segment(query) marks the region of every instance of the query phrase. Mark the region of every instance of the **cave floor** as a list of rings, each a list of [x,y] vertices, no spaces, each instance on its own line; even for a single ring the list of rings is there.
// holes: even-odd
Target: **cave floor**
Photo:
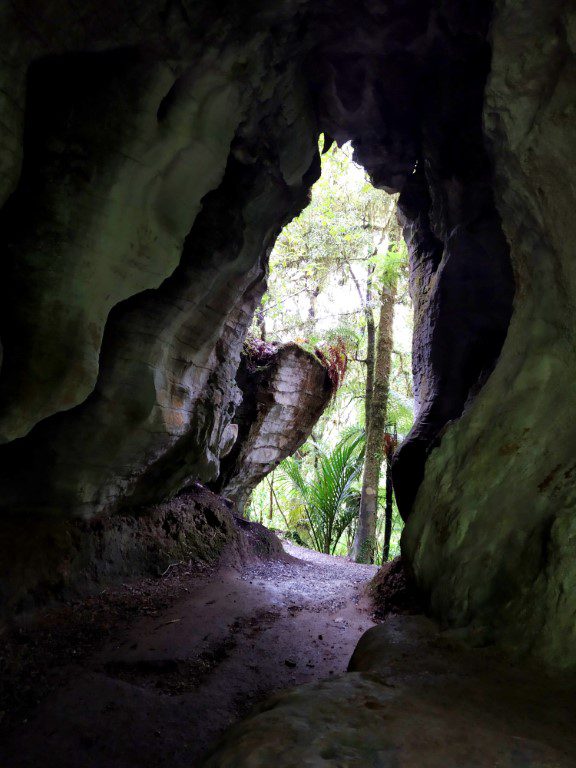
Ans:
[[[211,744],[230,725],[272,692],[344,673],[358,639],[373,624],[364,587],[377,568],[323,555],[286,543],[287,561],[255,561],[240,569],[226,567],[207,573],[193,572],[174,581],[174,574],[168,574],[167,583],[179,596],[158,610],[154,603],[147,615],[131,617],[118,628],[118,615],[110,616],[110,623],[116,627],[105,641],[75,661],[75,649],[69,647],[58,671],[60,682],[35,706],[4,729],[0,746],[1,768],[63,768],[194,767]]]
[[[354,652],[347,673],[274,695],[254,714],[230,729],[205,762],[204,768],[426,768],[574,768],[576,764],[576,697],[573,677],[566,674],[553,679],[544,675],[542,669],[514,661],[491,645],[477,647],[462,642],[454,632],[440,632],[434,622],[421,615],[394,615],[365,632]]]

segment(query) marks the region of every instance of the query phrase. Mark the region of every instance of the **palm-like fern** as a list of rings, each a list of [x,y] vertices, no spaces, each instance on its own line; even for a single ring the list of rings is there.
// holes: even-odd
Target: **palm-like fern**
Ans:
[[[339,442],[328,454],[315,446],[318,461],[312,479],[305,477],[302,468],[301,462],[293,458],[283,461],[281,467],[293,490],[299,497],[315,548],[324,553],[333,554],[343,533],[357,515],[357,510],[349,503],[354,495],[354,483],[358,478],[362,467],[363,457],[363,435],[357,435],[352,439],[347,437]]]

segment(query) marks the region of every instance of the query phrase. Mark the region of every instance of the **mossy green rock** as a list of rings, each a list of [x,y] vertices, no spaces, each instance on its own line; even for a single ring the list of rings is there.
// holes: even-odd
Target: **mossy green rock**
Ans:
[[[532,674],[519,672],[489,652],[465,649],[451,639],[438,634],[434,624],[421,617],[396,617],[368,631],[361,639],[350,664],[350,671],[336,678],[283,693],[268,700],[250,718],[231,729],[203,764],[204,768],[293,768],[297,766],[347,768],[483,768],[522,766],[526,768],[568,768],[574,764],[576,749],[570,714],[571,694]]]

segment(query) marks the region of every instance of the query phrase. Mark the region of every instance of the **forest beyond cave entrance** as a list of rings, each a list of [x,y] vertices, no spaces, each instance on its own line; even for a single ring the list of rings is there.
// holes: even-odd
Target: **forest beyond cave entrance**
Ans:
[[[380,564],[399,555],[403,523],[394,499],[391,478],[391,459],[397,445],[406,437],[413,423],[414,398],[411,367],[413,318],[408,279],[408,256],[396,213],[397,197],[373,187],[364,169],[354,161],[351,143],[339,147],[334,143],[323,150],[321,176],[312,189],[310,205],[283,229],[270,256],[267,290],[255,314],[244,351],[255,367],[264,364],[279,346],[294,342],[323,360],[334,379],[334,393],[303,445],[262,480],[253,491],[243,513],[249,518],[282,532],[298,544],[336,555],[355,554],[356,559]],[[364,553],[354,550],[363,491],[372,484],[377,485],[374,541]],[[366,447],[371,417],[380,436],[377,456],[366,466]],[[379,438],[372,437],[372,451]],[[375,391],[378,402],[371,403]],[[321,136],[321,149],[327,138]]]

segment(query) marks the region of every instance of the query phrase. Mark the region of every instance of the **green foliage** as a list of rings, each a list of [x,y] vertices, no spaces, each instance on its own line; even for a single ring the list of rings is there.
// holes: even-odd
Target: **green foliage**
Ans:
[[[347,350],[348,364],[344,381],[313,431],[314,437],[300,449],[295,461],[306,483],[312,482],[316,466],[342,442],[352,441],[364,426],[365,410],[367,329],[366,306],[377,317],[382,287],[397,277],[398,289],[395,311],[394,347],[388,406],[387,421],[396,426],[401,440],[412,426],[411,332],[412,310],[408,293],[407,251],[395,220],[395,199],[372,187],[363,170],[352,162],[350,147],[333,148],[322,157],[322,176],[314,186],[310,205],[283,230],[271,255],[268,289],[262,304],[267,343],[296,341],[312,352],[318,347],[325,349],[343,339]],[[281,482],[278,471],[273,481],[274,491],[272,503],[268,477],[254,492],[250,506],[250,514],[273,525],[296,532],[307,545],[316,546],[314,539],[320,529],[309,522],[301,494],[296,492],[292,483]],[[344,554],[356,522],[353,515],[331,550]],[[395,511],[391,555],[396,555],[402,523]],[[350,496],[341,509],[357,510],[353,497],[359,486],[357,477],[351,484]],[[258,337],[262,328],[255,322],[251,335]],[[382,527],[379,522],[377,533],[381,553]],[[382,486],[378,492],[383,504],[385,490]]]
[[[413,400],[398,388],[391,387],[389,391],[387,420],[389,424],[395,425],[399,435],[404,436],[408,433],[412,426],[414,420],[413,407]]]
[[[408,256],[405,241],[400,237],[400,233],[396,231],[394,234],[396,239],[391,240],[389,247],[386,251],[379,250],[370,258],[369,263],[373,264],[375,268],[376,278],[376,283],[396,283],[402,277],[407,278],[407,264]]]
[[[314,445],[317,460],[311,477],[305,474],[300,460],[292,458],[285,460],[280,466],[299,503],[302,515],[305,519],[315,548],[319,551],[329,554],[333,554],[345,530],[354,521],[358,507],[350,503],[357,494],[354,484],[358,478],[362,467],[363,457],[363,436],[359,435],[352,439],[345,437],[328,454]]]

